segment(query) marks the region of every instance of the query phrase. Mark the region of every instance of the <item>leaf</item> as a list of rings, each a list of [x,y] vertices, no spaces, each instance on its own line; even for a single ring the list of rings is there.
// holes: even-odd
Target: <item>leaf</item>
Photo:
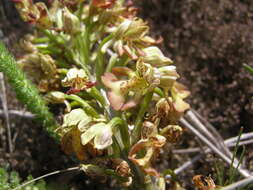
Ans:
[[[253,68],[250,66],[246,64],[243,64],[244,68],[251,74],[253,75]]]

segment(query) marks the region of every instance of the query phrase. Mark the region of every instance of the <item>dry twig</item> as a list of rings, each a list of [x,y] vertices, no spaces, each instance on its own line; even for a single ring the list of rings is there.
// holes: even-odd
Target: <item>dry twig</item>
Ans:
[[[33,114],[30,112],[25,111],[13,110],[8,110],[9,116],[12,117],[18,117],[16,116],[21,117],[27,119],[33,119],[35,118],[34,114]],[[5,113],[4,112],[3,110],[0,110],[0,117],[3,117]]]
[[[8,148],[10,153],[14,152],[13,151],[12,139],[11,134],[10,122],[9,117],[8,108],[6,92],[6,88],[5,84],[4,77],[3,73],[0,73],[1,87],[2,91],[1,96],[2,103],[5,120],[7,131]]]
[[[252,144],[253,142],[253,133],[244,133],[243,135],[242,133],[241,139],[238,145],[240,146],[245,145]],[[178,149],[176,149],[172,151],[173,153],[177,154],[194,153],[199,152],[203,149],[195,147],[197,148]],[[235,137],[231,138],[230,138],[224,141],[224,144],[228,147],[230,148],[235,146],[236,144],[237,139],[238,141],[238,136]],[[209,151],[210,153],[210,148]],[[243,137],[245,138],[242,138]]]
[[[181,118],[180,121],[180,123],[188,129],[193,133],[203,142],[215,153],[219,156],[226,162],[229,164],[231,164],[231,159],[220,150],[211,142],[196,129],[187,121],[183,118]],[[238,167],[238,171],[245,177],[249,177],[251,175],[250,172],[240,167]],[[235,161],[232,166],[235,168],[237,168],[237,164]]]

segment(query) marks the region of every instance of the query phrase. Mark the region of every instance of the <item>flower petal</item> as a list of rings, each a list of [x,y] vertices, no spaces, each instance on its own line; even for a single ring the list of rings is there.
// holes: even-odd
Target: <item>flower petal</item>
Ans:
[[[119,110],[123,107],[125,100],[124,96],[122,96],[113,92],[113,91],[109,92],[108,93],[108,99],[110,103],[110,105],[114,108],[112,109]]]
[[[89,142],[97,135],[98,135],[101,130],[106,124],[104,123],[100,123],[93,125],[81,135],[81,141],[82,145],[86,145]]]
[[[148,63],[152,65],[153,66],[164,66],[170,64],[172,64],[173,63],[171,59],[167,57],[165,57],[159,48],[154,46],[153,46],[143,49],[143,52],[147,55],[143,57],[143,61],[146,63]]]
[[[99,132],[96,136],[94,140],[94,142],[95,148],[100,149],[98,150],[104,149],[111,145],[113,141],[112,140],[112,132],[111,127],[107,125],[106,127],[103,127],[103,129],[99,131]]]

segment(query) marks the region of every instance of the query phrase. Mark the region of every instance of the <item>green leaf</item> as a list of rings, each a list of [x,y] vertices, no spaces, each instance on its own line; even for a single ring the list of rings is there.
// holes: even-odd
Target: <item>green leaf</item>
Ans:
[[[250,66],[246,64],[243,64],[243,66],[249,73],[253,75],[253,68]]]

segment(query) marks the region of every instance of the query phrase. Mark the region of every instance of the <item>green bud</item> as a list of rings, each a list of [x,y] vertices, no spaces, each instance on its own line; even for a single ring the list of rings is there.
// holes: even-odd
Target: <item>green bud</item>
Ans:
[[[172,64],[173,63],[171,59],[167,57],[164,56],[164,55],[158,47],[152,46],[147,48],[146,48],[142,50],[145,54],[145,56],[143,56],[143,61],[146,63],[148,63],[152,65],[153,66],[164,66],[170,64]]]
[[[73,14],[65,7],[63,10],[62,21],[63,19],[63,29],[66,33],[71,34],[75,34],[79,32],[80,32],[80,22],[77,16]]]
[[[65,94],[59,91],[51,91],[53,92],[49,92],[45,97],[48,102],[55,103],[64,103],[65,99]]]
[[[87,130],[88,126],[88,125],[92,120],[92,118],[87,115],[84,111],[84,110],[80,108],[72,110],[70,113],[64,115],[64,119],[62,127],[67,127],[78,126],[79,131],[83,132]]]
[[[81,164],[81,170],[85,172],[85,174],[91,177],[92,178],[100,179],[101,182],[101,180],[103,181],[107,178],[106,176],[105,169],[102,168],[96,165],[90,164]]]
[[[171,66],[166,66],[158,68],[158,70],[160,73],[160,86],[164,88],[170,88],[174,85],[173,84],[179,77],[178,73],[176,71],[176,66],[170,65]]]

